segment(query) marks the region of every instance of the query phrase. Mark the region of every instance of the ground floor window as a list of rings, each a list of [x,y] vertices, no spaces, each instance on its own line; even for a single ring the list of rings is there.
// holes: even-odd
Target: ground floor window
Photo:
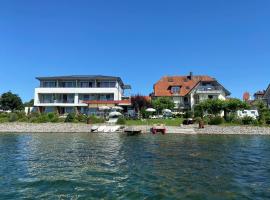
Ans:
[[[54,112],[55,111],[54,107],[45,107],[44,111],[45,113]]]
[[[65,107],[65,113],[74,113],[75,112],[75,108],[73,107]]]

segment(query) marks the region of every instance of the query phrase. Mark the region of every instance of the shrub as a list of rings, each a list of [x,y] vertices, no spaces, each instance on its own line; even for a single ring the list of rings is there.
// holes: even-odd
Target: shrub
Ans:
[[[79,123],[80,122],[86,123],[87,121],[87,116],[83,114],[78,114],[76,115],[76,119]]]
[[[65,121],[66,122],[74,122],[75,120],[76,114],[74,113],[69,113],[66,118]]]
[[[194,120],[195,123],[198,123],[203,120],[202,119],[201,117],[195,117]]]
[[[4,123],[9,121],[8,118],[0,118],[0,123]]]
[[[238,117],[234,114],[228,114],[225,119],[225,121],[229,123],[234,122],[237,118]]]
[[[10,122],[14,122],[17,121],[18,117],[16,113],[11,113],[10,112],[9,117],[8,121]]]
[[[155,114],[153,113],[148,112],[144,109],[142,109],[140,115],[141,113],[142,118],[148,119],[152,114]]]
[[[43,113],[34,121],[37,123],[46,123],[50,121],[47,114]]]
[[[243,125],[247,125],[256,124],[256,121],[258,121],[253,118],[249,116],[246,116],[241,119]]]
[[[192,118],[194,114],[192,111],[186,111],[184,115],[184,118]]]
[[[204,119],[203,120],[204,124],[209,124],[210,120],[211,119],[207,116],[206,116],[202,118]]]
[[[224,121],[222,117],[218,116],[211,118],[210,119],[210,120],[208,124],[211,125],[219,125],[223,123]]]
[[[57,113],[48,113],[47,116],[49,121],[54,123],[59,121],[59,117]]]
[[[106,121],[102,118],[94,116],[96,115],[92,115],[87,118],[87,123],[90,124],[103,123]]]
[[[119,117],[116,124],[121,125],[127,124],[126,123],[126,121],[124,117]]]

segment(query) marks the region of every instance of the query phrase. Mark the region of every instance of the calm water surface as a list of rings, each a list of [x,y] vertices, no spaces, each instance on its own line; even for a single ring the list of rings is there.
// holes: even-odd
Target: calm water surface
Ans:
[[[270,136],[215,136],[211,135],[199,136],[165,135],[147,135],[128,137],[123,135],[113,134],[44,134],[0,134],[0,199],[111,199],[238,199],[270,199]]]

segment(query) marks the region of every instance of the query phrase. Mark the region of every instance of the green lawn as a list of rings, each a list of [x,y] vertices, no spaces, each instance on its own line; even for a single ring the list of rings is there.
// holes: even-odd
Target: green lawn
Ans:
[[[163,124],[169,126],[180,126],[180,125],[183,121],[183,119],[181,118],[173,118],[171,119],[152,119],[136,120],[128,120],[126,121],[126,125],[148,125],[159,124]]]

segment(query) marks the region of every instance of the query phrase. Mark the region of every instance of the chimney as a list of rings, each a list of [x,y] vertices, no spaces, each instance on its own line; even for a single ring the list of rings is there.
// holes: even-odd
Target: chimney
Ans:
[[[192,80],[193,78],[193,72],[190,72],[188,78],[188,79]]]

